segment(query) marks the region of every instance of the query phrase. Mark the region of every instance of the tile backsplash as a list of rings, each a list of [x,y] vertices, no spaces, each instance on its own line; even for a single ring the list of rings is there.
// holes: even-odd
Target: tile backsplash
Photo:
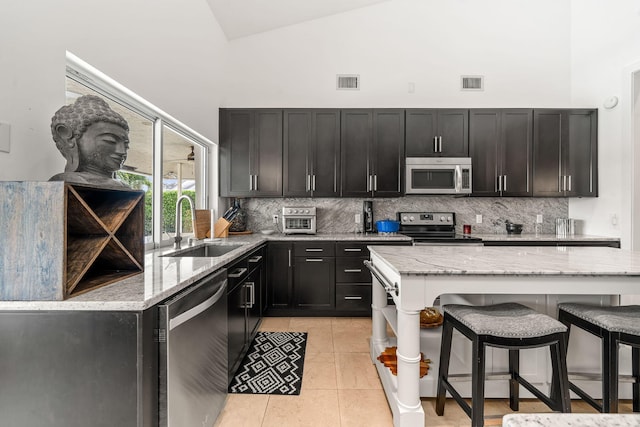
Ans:
[[[489,198],[442,196],[411,196],[409,197],[372,199],[344,198],[249,198],[240,200],[248,215],[247,229],[255,231],[275,228],[271,217],[276,214],[281,216],[283,206],[313,206],[317,208],[317,233],[337,233],[354,232],[356,228],[355,214],[362,214],[363,200],[373,200],[374,221],[385,219],[396,219],[396,211],[443,211],[456,213],[457,231],[461,233],[463,224],[471,224],[473,233],[493,233],[506,234],[505,220],[523,224],[523,233],[535,233],[536,215],[543,215],[543,222],[539,233],[551,234],[555,233],[555,218],[568,217],[568,200],[563,198]],[[476,215],[482,215],[482,223],[476,224]],[[360,231],[363,224],[358,224]]]

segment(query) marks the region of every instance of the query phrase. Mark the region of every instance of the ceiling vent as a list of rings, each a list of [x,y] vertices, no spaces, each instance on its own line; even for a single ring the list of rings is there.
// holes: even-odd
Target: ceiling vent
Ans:
[[[461,91],[484,91],[484,76],[461,76]]]
[[[356,74],[337,74],[337,90],[360,90],[360,76]]]

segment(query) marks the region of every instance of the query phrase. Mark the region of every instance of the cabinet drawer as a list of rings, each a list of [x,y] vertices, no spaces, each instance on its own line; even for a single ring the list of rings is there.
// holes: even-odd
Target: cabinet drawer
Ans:
[[[265,252],[266,252],[264,247],[263,247],[256,250],[246,257],[246,262],[249,270],[251,271],[254,269],[263,265],[265,261]]]
[[[339,282],[336,286],[336,309],[341,310],[361,310],[363,311],[370,310],[371,306],[371,284],[340,284]]]
[[[318,257],[335,256],[335,244],[332,242],[302,242],[300,243],[294,243],[294,252],[295,256],[313,256]]]
[[[364,257],[368,258],[369,254],[367,247],[368,243],[358,243],[340,242],[336,242],[336,256],[345,257]]]
[[[364,264],[365,257],[358,258],[356,257],[340,257],[336,259],[336,282],[371,282],[371,274]]]

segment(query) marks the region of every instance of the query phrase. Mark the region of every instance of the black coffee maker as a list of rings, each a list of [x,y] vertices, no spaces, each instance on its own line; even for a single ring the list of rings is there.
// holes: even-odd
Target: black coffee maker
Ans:
[[[370,232],[374,232],[373,211],[373,202],[364,200],[363,205],[363,227],[365,233]]]

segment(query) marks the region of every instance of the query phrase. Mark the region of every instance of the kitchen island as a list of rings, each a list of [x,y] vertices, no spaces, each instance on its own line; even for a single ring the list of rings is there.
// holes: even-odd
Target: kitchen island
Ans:
[[[424,415],[419,396],[431,396],[435,390],[438,354],[426,354],[432,361],[430,373],[425,378],[419,379],[419,367],[421,344],[419,313],[425,307],[433,306],[439,296],[446,300],[446,295],[501,295],[507,299],[512,295],[516,301],[518,295],[640,295],[640,253],[610,248],[570,247],[491,247],[458,245],[454,246],[391,247],[370,247],[373,287],[371,357],[376,366],[394,417],[394,426],[399,427],[424,426]],[[396,377],[376,359],[385,348],[397,344],[398,365]],[[391,326],[398,339],[387,337],[387,322]],[[547,314],[555,316],[555,305],[546,305]],[[387,293],[392,296],[395,306],[387,306]],[[431,337],[432,341],[438,341],[439,332]]]

